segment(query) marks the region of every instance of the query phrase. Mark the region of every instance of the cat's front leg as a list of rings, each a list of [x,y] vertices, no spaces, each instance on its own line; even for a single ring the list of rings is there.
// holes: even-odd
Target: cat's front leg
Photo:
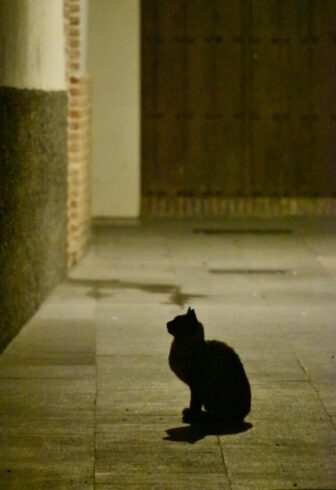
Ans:
[[[190,387],[191,391],[191,396],[190,405],[189,407],[184,409],[182,413],[183,415],[183,421],[188,423],[197,420],[200,416],[203,402],[202,401],[202,397],[199,388],[196,386],[192,387]]]

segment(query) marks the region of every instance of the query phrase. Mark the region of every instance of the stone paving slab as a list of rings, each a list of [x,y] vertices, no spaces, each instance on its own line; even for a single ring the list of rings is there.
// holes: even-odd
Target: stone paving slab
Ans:
[[[80,286],[76,284],[69,282],[65,282],[58,286],[57,286],[48,298],[47,301],[48,306],[58,307],[63,307],[68,310],[72,308],[79,309],[83,307],[84,309],[83,311],[87,310],[88,308],[92,310],[96,305],[96,299],[90,295],[87,286]],[[83,315],[79,314],[79,319]]]
[[[86,352],[91,353],[95,353],[95,341],[96,337],[95,324],[93,320],[61,318],[55,319],[40,318],[37,316],[32,319],[23,330],[19,336],[12,342],[6,350],[6,354],[16,353],[17,354],[23,353],[25,355],[29,354],[62,353],[68,352],[70,353],[77,352],[81,353]]]
[[[33,352],[21,350],[20,354],[14,349],[12,350],[8,350],[3,353],[0,358],[0,365],[2,369],[17,366],[18,368],[26,366],[28,367],[50,368],[67,367],[71,368],[76,367],[83,367],[95,368],[96,362],[96,354],[94,350],[91,352],[48,352],[48,353],[37,351]]]
[[[181,312],[177,307],[167,305],[147,304],[137,305],[130,304],[126,305],[117,305],[106,308],[102,307],[97,310],[97,355],[103,355],[120,354],[131,355],[168,354],[171,339],[166,330],[166,322]]]
[[[76,433],[50,434],[47,441],[44,434],[20,434],[19,438],[17,433],[10,432],[0,434],[0,467],[13,464],[24,465],[30,462],[33,464],[35,460],[40,462],[49,460],[52,455],[53,458],[52,465],[56,466],[65,462],[68,460],[68,465],[71,469],[71,458],[76,466],[80,465],[83,460],[87,458],[90,464],[93,457],[93,447],[90,448],[92,440],[92,435],[85,433]]]
[[[335,436],[331,420],[327,418],[320,420],[301,420],[296,422],[288,418],[282,417],[263,419],[251,414],[246,418],[251,427],[247,430],[241,433],[225,434],[219,435],[223,447],[230,446],[248,446],[248,445],[265,447],[269,446],[274,447],[294,447],[296,444],[301,445],[312,445],[316,444],[330,448],[335,450]]]
[[[92,481],[93,454],[92,435],[84,433],[79,434],[69,433],[58,434],[52,433],[47,435],[30,433],[26,435],[19,433],[0,433],[0,469],[1,485],[8,485],[1,487],[7,489],[18,488],[21,481],[21,488],[26,488],[25,483],[34,483],[35,488],[40,488],[40,481],[44,485],[49,479],[54,479],[54,483],[50,488],[58,488],[62,483],[70,485],[71,481],[77,484],[82,481],[83,487],[93,488]]]
[[[212,473],[216,474],[221,473],[225,475],[221,451],[220,447],[199,447],[195,445],[188,446],[188,451],[178,443],[174,446],[166,442],[148,443],[142,441],[137,444],[133,441],[126,441],[125,443],[115,442],[113,447],[102,449],[98,448],[95,452],[96,458],[96,480],[98,483],[100,474],[109,475],[114,478],[119,474],[142,472],[145,466],[148,473],[158,472],[168,476],[169,474],[190,473],[194,475],[208,473]],[[132,452],[130,452],[130,444],[132,444]]]
[[[141,285],[160,284],[172,285],[176,284],[175,271],[171,264],[164,265],[160,262],[156,263],[148,260],[141,262],[134,259],[125,263],[114,260],[107,262],[105,258],[91,262],[87,260],[83,265],[83,267],[77,268],[70,272],[69,282],[74,286],[85,287],[90,287],[90,282],[96,282],[104,287],[114,289],[119,287],[125,287],[129,284],[136,288],[137,284]]]
[[[8,469],[0,470],[1,483],[4,489],[13,490],[42,490],[94,490],[95,487],[91,469],[85,473],[75,469],[67,474],[63,472],[62,468],[57,469],[53,468],[46,468],[45,464],[29,466],[27,468],[17,467],[13,470],[8,471]]]
[[[336,417],[336,382],[333,381],[332,384],[322,384],[318,383],[318,384],[314,383],[313,385],[319,396],[330,417]]]
[[[80,366],[76,365],[72,366],[63,366],[65,365],[58,366],[42,365],[38,366],[28,363],[24,365],[17,365],[9,362],[5,363],[0,363],[0,378],[13,379],[66,379],[70,378],[81,379],[95,379],[96,374],[96,370],[95,366]],[[11,357],[11,361],[13,361],[13,357]]]
[[[37,435],[40,434],[47,439],[50,434],[57,434],[61,435],[70,434],[89,434],[93,442],[94,434],[94,412],[93,408],[84,410],[80,408],[74,412],[62,410],[57,414],[44,405],[40,411],[18,411],[8,415],[0,415],[0,434],[14,434],[18,437],[31,434]]]
[[[172,447],[179,451],[181,446],[187,447],[191,445],[195,445],[195,449],[187,449],[192,453],[198,453],[201,448],[205,448],[210,450],[214,450],[220,454],[221,448],[217,437],[208,436],[200,430],[195,429],[193,434],[193,429],[189,425],[183,424],[175,417],[162,417],[159,421],[158,416],[155,421],[153,420],[149,423],[145,419],[140,424],[140,420],[136,421],[131,420],[120,423],[98,423],[96,429],[96,449],[113,450],[113,446],[127,444],[139,446],[143,441],[148,450],[151,444],[157,445],[161,448],[158,452],[162,450],[172,450]]]
[[[97,407],[96,416],[98,421],[100,417],[108,418],[113,421],[114,417],[140,415],[146,416],[163,415],[173,415],[180,414],[185,407],[188,406],[190,397],[189,392],[182,386],[172,391],[171,385],[158,387],[158,384],[151,388],[149,387],[144,391],[143,387],[135,391],[132,389],[114,392],[106,391],[98,393],[97,400]]]
[[[120,474],[112,476],[108,475],[100,475],[97,479],[96,490],[123,490],[129,488],[137,490],[149,489],[152,490],[169,490],[173,489],[180,490],[190,489],[197,490],[231,490],[231,486],[227,478],[224,474],[190,474],[189,472],[185,474],[181,473],[176,474],[172,471],[166,474],[153,472],[147,473],[141,471],[135,474]]]
[[[168,363],[168,352],[165,353],[157,355],[153,354],[136,356],[126,355],[111,355],[97,356],[97,377],[110,375],[117,379],[116,370],[118,370],[118,380],[122,382],[127,380],[127,382],[138,381],[144,378],[148,381],[151,381],[176,378],[170,369]]]
[[[292,445],[273,446],[249,445],[231,446],[227,445],[223,448],[224,456],[229,472],[229,478],[237,484],[241,481],[241,486],[244,482],[248,483],[255,480],[264,480],[269,482],[270,488],[272,488],[274,480],[286,481],[288,486],[294,488],[294,483],[300,488],[308,488],[302,486],[302,483],[311,480],[317,483],[316,489],[319,489],[326,482],[335,486],[336,477],[335,464],[335,446],[328,447],[324,445],[296,443]]]
[[[256,418],[266,420],[273,419],[276,413],[276,420],[283,420],[291,421],[293,425],[302,423],[317,423],[321,421],[329,420],[326,410],[312,385],[308,382],[279,382],[275,383],[259,382],[255,382],[252,387],[253,389],[253,404],[252,413]]]
[[[12,379],[14,378],[6,379],[2,378],[0,381],[0,391],[4,396],[17,394],[29,398],[30,395],[39,393],[59,395],[76,393],[79,394],[96,394],[96,385],[94,379],[64,379],[56,378],[51,380],[43,378],[37,379],[28,378],[26,379]]]
[[[71,390],[65,393],[61,390],[45,393],[40,389],[39,391],[22,393],[12,390],[1,393],[0,413],[0,417],[16,416],[21,418],[40,417],[62,418],[66,419],[68,417],[72,420],[74,419],[79,421],[83,419],[87,416],[92,420],[95,398],[95,394],[86,392],[80,393],[72,393]]]
[[[75,319],[77,320],[84,319],[86,320],[95,318],[95,314],[96,306],[95,302],[93,301],[88,304],[70,304],[72,303],[65,304],[61,302],[59,304],[55,304],[52,300],[47,300],[41,307],[38,313],[38,319],[55,319],[59,320],[62,319],[71,320]]]
[[[236,333],[240,336],[244,335],[249,337],[257,335],[262,336],[274,335],[279,335],[278,322],[266,304],[261,304],[247,305],[242,302],[238,305],[232,304],[227,304],[223,305],[220,302],[216,304],[195,306],[197,317],[203,323],[205,330],[205,338],[211,338],[214,336],[220,336],[224,341],[227,334]]]
[[[271,480],[266,478],[253,478],[253,481],[249,479],[239,483],[233,482],[231,486],[231,490],[291,490],[295,489],[310,490],[335,490],[335,485],[334,478],[326,476],[323,480],[314,478],[310,476],[297,478],[274,476]]]

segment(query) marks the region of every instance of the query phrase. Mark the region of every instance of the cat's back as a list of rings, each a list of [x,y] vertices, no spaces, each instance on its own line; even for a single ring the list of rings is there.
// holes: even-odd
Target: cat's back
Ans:
[[[241,362],[238,355],[233,348],[224,342],[216,340],[207,340],[205,343],[205,348],[207,356],[209,362],[217,362],[221,363],[225,365],[229,365],[232,363]]]
[[[212,340],[206,342],[205,354],[206,360],[204,363],[206,384],[204,404],[207,410],[214,413],[219,413],[223,412],[227,417],[243,419],[250,410],[251,398],[251,392],[249,382],[242,363],[238,355],[233,348],[223,342]]]
[[[243,365],[238,355],[232,347],[223,342],[215,340],[208,340],[205,344],[205,359],[204,366],[206,366],[206,376],[209,380],[213,379],[215,381],[221,380],[225,381],[228,385],[246,383],[247,379]]]

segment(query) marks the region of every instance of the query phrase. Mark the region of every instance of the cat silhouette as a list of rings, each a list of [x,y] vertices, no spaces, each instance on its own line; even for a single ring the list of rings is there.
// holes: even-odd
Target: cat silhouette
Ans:
[[[169,354],[169,364],[171,369],[177,377],[189,386],[191,393],[190,406],[183,410],[183,421],[189,423],[205,421],[211,421],[234,425],[241,424],[251,408],[251,391],[249,382],[242,363],[236,352],[226,343],[214,340],[205,340],[203,324],[199,322],[193,309],[189,308],[186,314],[176,316],[173,320],[167,323],[168,332],[174,337]],[[206,411],[201,411],[203,406]]]

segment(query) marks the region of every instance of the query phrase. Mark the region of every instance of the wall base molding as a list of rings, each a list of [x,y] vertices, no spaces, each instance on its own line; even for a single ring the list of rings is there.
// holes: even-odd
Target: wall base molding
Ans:
[[[305,198],[301,197],[289,198],[264,197],[252,198],[226,198],[217,196],[207,197],[183,197],[151,196],[143,196],[142,201],[142,216],[165,217],[173,217],[190,218],[194,217],[249,216],[263,217],[290,216],[336,216],[336,198]]]

